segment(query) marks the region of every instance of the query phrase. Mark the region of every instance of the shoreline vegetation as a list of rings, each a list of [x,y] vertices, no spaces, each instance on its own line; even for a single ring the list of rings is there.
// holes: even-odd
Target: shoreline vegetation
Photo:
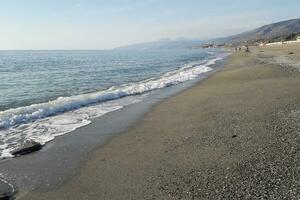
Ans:
[[[156,106],[133,127],[125,133],[111,140],[105,146],[94,151],[82,165],[77,175],[58,188],[48,191],[20,191],[18,199],[30,200],[57,199],[232,199],[300,199],[299,182],[300,176],[299,171],[300,159],[299,155],[300,93],[299,87],[300,83],[299,70],[289,70],[300,64],[300,45],[289,45],[272,47],[250,47],[250,53],[242,52],[237,52],[231,55],[225,68],[214,74],[199,84],[179,94],[164,101]]]

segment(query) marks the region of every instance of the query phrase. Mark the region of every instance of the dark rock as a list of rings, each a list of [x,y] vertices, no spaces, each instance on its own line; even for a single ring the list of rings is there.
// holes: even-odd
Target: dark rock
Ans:
[[[0,181],[0,200],[11,200],[13,198],[14,194],[14,189],[8,184],[4,182]]]
[[[238,136],[235,134],[230,137],[235,138]]]
[[[42,146],[40,143],[34,141],[28,140],[30,141],[26,141],[20,148],[15,150],[11,152],[12,155],[17,156],[28,154],[39,150],[43,147]]]
[[[295,53],[293,52],[289,52],[290,53],[287,53],[291,55]]]

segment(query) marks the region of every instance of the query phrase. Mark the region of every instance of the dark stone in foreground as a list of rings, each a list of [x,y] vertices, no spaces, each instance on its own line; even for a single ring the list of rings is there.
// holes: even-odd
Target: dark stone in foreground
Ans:
[[[11,152],[12,155],[17,156],[28,154],[39,150],[43,147],[42,146],[40,143],[33,141],[26,141],[23,146],[22,146],[18,149],[14,151]]]
[[[14,195],[14,191],[12,187],[6,183],[0,181],[0,200],[8,200],[12,199],[13,195]]]

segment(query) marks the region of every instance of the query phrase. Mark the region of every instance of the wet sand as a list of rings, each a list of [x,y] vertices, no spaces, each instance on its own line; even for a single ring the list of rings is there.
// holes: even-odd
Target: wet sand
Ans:
[[[236,53],[232,55],[224,69],[210,77],[201,83],[179,94],[164,101],[156,106],[128,131],[114,138],[103,147],[94,151],[82,165],[77,175],[59,187],[49,191],[42,191],[20,192],[18,199],[38,200],[49,199],[152,199],[300,199],[300,170],[300,134],[300,77],[295,70],[285,70],[291,68],[278,65],[271,59],[287,52],[286,47],[279,49],[265,47],[252,49],[251,53]],[[300,52],[298,46],[293,49],[296,57]]]

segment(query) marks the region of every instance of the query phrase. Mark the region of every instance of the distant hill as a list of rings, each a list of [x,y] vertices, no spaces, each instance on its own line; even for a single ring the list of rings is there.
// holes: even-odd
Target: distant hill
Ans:
[[[268,41],[279,40],[293,37],[299,33],[300,33],[300,19],[293,19],[291,20],[283,21],[263,26],[257,29],[239,34],[214,40],[213,41],[213,42],[222,43],[233,43],[231,44],[243,43],[246,41],[249,43],[253,42],[262,41]]]
[[[206,43],[216,43],[220,44],[227,43],[236,44],[245,43],[252,43],[262,41],[273,41],[290,40],[296,37],[300,32],[300,19],[293,19],[291,20],[283,21],[263,26],[254,30],[235,35],[221,38],[215,39],[209,41],[205,40],[195,39],[181,38],[172,40],[170,39],[164,39],[153,42],[134,44],[117,48],[118,49],[132,49],[138,50],[161,49],[171,49],[186,48],[190,48],[202,45]]]
[[[203,40],[195,39],[184,38],[180,38],[178,39],[173,39],[175,40],[167,39],[162,39],[157,41],[145,43],[134,44],[117,48],[118,49],[124,49],[131,50],[129,49],[140,50],[161,49],[171,49],[190,48],[201,44],[205,44]]]

